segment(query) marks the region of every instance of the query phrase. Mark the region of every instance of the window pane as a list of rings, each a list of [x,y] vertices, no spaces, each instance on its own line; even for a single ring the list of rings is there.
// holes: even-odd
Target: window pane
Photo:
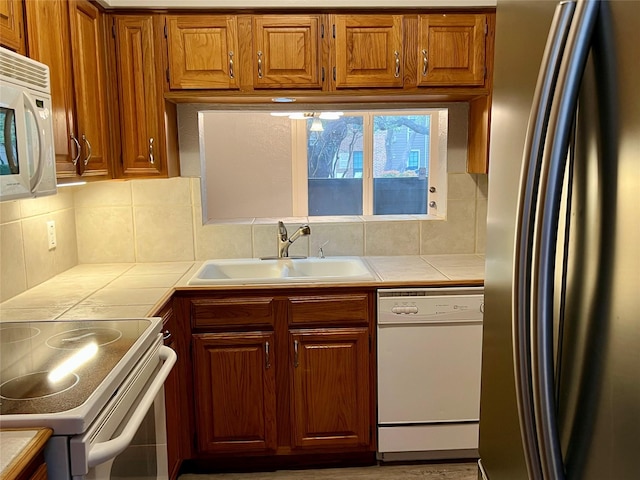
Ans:
[[[362,177],[363,161],[363,116],[345,116],[335,120],[322,120],[323,131],[310,131],[312,120],[307,120],[308,198],[308,216],[334,215],[361,215],[363,211],[362,201],[363,195]]]
[[[372,212],[376,215],[405,214],[427,214],[427,196],[430,131],[430,115],[374,115],[374,123],[373,174],[374,178],[373,193],[374,203]]]

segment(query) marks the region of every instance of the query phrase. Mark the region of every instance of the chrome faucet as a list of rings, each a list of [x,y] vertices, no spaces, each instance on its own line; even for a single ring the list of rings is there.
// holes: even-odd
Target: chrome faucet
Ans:
[[[289,256],[288,251],[291,244],[301,236],[311,235],[311,230],[308,224],[299,227],[289,238],[287,230],[283,222],[279,220],[278,225],[278,258],[285,258]]]

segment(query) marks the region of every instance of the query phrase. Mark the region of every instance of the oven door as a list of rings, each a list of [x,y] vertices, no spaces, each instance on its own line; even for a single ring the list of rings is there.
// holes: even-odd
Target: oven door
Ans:
[[[73,479],[108,479],[115,478],[164,479],[168,478],[167,465],[165,415],[163,384],[176,360],[176,353],[158,342],[151,347],[85,434],[73,437],[70,442],[70,452],[71,474]]]

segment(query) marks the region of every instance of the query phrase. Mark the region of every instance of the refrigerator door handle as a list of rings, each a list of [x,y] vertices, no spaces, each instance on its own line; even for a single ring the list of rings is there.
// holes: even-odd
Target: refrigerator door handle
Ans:
[[[514,364],[514,369],[518,410],[528,475],[531,480],[543,479],[536,431],[536,425],[532,394],[532,373],[530,344],[531,326],[531,281],[532,267],[531,263],[540,170],[547,132],[548,121],[561,62],[569,30],[575,9],[575,2],[561,2],[556,9],[549,33],[538,77],[527,129],[520,182],[515,238],[515,259],[514,263],[512,305]]]
[[[531,298],[531,361],[536,434],[538,440],[543,479],[548,480],[564,480],[565,474],[556,416],[557,408],[555,394],[554,358],[553,346],[555,273],[557,240],[564,175],[576,111],[580,86],[585,69],[599,7],[598,0],[578,0],[567,40],[566,49],[561,64],[554,98],[548,124],[547,138],[543,154],[533,240]]]

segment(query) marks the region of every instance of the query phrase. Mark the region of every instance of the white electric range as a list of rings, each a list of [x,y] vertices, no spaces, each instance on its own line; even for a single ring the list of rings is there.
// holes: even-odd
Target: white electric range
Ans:
[[[140,478],[166,478],[166,436],[164,418],[163,384],[176,360],[176,353],[162,344],[161,318],[17,322],[0,323],[0,428],[31,427],[51,427],[54,433],[44,451],[50,479],[107,478],[124,474],[118,467],[119,459],[129,463],[123,470],[131,470],[130,457],[150,454],[154,460],[139,463],[153,466],[149,472],[130,471],[131,475]],[[149,448],[132,448],[132,442],[141,426],[153,432],[152,438],[144,441]]]

